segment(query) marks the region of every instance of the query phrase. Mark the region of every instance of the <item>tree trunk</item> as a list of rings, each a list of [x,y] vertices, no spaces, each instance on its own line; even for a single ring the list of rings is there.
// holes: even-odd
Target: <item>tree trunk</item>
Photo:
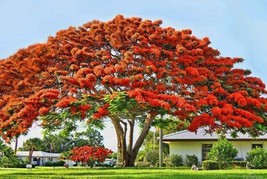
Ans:
[[[144,141],[151,127],[152,122],[156,115],[157,114],[148,114],[146,119],[144,127],[135,144],[132,151],[132,156],[131,154],[132,158],[133,162],[134,162],[137,156],[138,152]]]
[[[16,136],[15,141],[15,148],[14,153],[16,154],[17,153],[18,143],[18,136]]]
[[[127,149],[126,146],[126,133],[127,131],[123,129],[119,121],[119,119],[113,118],[112,121],[113,124],[116,132],[117,138],[118,155],[117,164],[126,167],[133,167],[136,158],[139,150],[143,143],[147,135],[149,130],[150,130],[151,124],[156,114],[148,114],[143,128],[133,148],[133,139],[134,123],[129,123],[130,125],[129,144]]]
[[[126,136],[120,123],[118,118],[113,117],[112,120],[112,122],[114,126],[116,132],[117,140],[117,154],[118,152],[117,159],[117,165],[125,166],[123,165],[125,165],[126,149],[126,143],[125,136]]]
[[[35,150],[31,147],[29,151],[29,155],[28,160],[29,160],[29,164],[31,164],[32,160],[33,150]]]

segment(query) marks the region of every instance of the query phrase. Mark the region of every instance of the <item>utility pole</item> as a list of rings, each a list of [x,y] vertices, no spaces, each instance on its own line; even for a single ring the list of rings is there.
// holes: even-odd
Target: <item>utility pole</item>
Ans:
[[[160,127],[159,129],[159,167],[162,167],[163,165],[163,131]]]
[[[14,150],[15,154],[17,153],[18,143],[18,136],[16,136],[15,141],[15,152]]]

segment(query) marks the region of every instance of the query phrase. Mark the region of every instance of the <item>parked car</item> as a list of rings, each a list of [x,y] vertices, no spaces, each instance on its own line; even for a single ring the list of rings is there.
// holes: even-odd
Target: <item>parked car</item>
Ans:
[[[114,167],[116,165],[116,161],[117,160],[113,159],[107,158],[109,159],[105,159],[105,161],[101,163],[96,163],[96,166],[110,167]]]

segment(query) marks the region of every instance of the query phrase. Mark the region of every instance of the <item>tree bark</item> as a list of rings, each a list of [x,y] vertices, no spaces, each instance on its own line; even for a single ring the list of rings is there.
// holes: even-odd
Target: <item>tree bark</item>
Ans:
[[[28,160],[29,160],[29,164],[31,164],[32,160],[32,157],[34,149],[33,147],[30,147]]]
[[[16,154],[17,153],[18,143],[18,136],[16,136],[15,141],[15,149],[14,153]]]
[[[118,152],[117,159],[117,165],[121,165],[123,166],[125,165],[126,149],[126,144],[125,135],[122,127],[120,123],[118,118],[112,117],[111,119],[114,126],[117,138],[117,154]]]
[[[139,150],[143,143],[151,127],[152,122],[156,115],[157,114],[150,114],[150,112],[147,116],[144,127],[135,144],[132,151],[132,155],[133,163],[136,158]]]
[[[117,165],[119,165],[127,167],[133,167],[136,158],[139,150],[143,143],[147,135],[149,130],[150,130],[151,124],[156,114],[148,114],[143,128],[133,148],[133,141],[134,123],[134,119],[128,123],[130,127],[128,142],[128,146],[126,149],[126,144],[127,123],[122,123],[126,126],[124,131],[123,129],[118,118],[112,118],[112,122],[114,126],[116,132],[117,138],[117,145],[118,151],[117,149],[118,154]]]

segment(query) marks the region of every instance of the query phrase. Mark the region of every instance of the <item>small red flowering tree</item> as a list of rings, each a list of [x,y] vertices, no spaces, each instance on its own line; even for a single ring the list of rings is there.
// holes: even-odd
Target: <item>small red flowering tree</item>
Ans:
[[[112,154],[112,151],[103,147],[87,146],[83,146],[81,147],[77,147],[73,149],[72,149],[70,157],[70,159],[76,162],[80,162],[84,164],[90,165],[92,168],[96,161],[97,162],[104,162],[107,157],[111,154]]]
[[[0,134],[7,141],[12,137],[27,133],[33,122],[37,120],[41,121],[41,126],[48,128],[63,128],[74,129],[77,121],[85,121],[89,123],[106,118],[110,120],[114,126],[117,137],[119,159],[123,166],[133,166],[138,152],[155,118],[166,114],[173,116],[192,131],[202,126],[209,126],[209,132],[217,130],[222,131],[226,130],[247,132],[255,136],[266,130],[266,117],[267,105],[265,84],[258,78],[252,77],[249,70],[235,69],[234,64],[242,62],[241,58],[221,57],[219,51],[209,46],[210,42],[208,38],[199,39],[192,34],[191,30],[176,30],[170,27],[161,27],[161,21],[143,20],[137,17],[126,18],[120,15],[108,22],[92,21],[77,28],[73,27],[60,31],[53,37],[49,37],[47,43],[34,45],[19,51],[5,60],[0,60],[0,78],[5,80],[0,80]],[[140,134],[135,143],[133,139],[134,128],[137,123],[142,126]]]

